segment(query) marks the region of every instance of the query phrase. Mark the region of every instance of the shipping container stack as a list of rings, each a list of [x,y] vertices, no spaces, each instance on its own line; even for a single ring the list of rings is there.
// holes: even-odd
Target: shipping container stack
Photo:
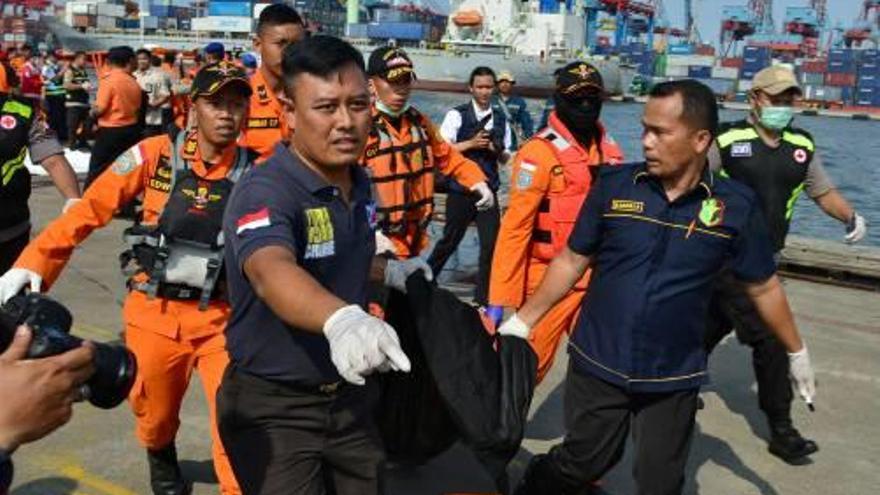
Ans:
[[[205,17],[193,17],[189,24],[190,30],[209,33],[236,33],[240,36],[250,33],[253,25],[255,3],[251,1],[210,0],[208,4],[207,12]]]
[[[628,44],[621,47],[619,55],[622,62],[635,65],[639,74],[649,77],[655,75],[655,56],[653,51],[647,47],[645,43],[638,42]]]
[[[137,11],[127,9],[125,0],[79,0],[66,3],[65,20],[67,24],[83,32],[91,29],[103,32],[107,32],[119,29],[129,30],[140,29],[142,21],[144,29],[148,31],[161,30],[189,29],[190,20],[193,16],[194,11],[191,0],[148,0],[144,2],[145,16],[140,18]]]
[[[739,89],[742,91],[748,91],[751,86],[751,82],[755,74],[761,70],[771,65],[771,53],[769,48],[757,46],[745,46],[743,52],[742,64],[740,72],[740,82]]]
[[[341,36],[345,34],[346,11],[345,2],[340,3],[338,0],[295,0],[294,6],[305,18],[311,29],[320,33],[337,36]]]
[[[825,76],[825,91],[824,98],[815,98],[830,102],[839,102],[847,105],[851,105],[853,101],[853,88],[855,87],[857,78],[856,69],[856,62],[857,51],[850,49],[833,49],[828,51],[828,57],[827,72]]]
[[[367,22],[348,25],[344,30],[346,35],[350,38],[385,40],[393,39],[404,43],[439,42],[445,33],[447,17],[425,11],[411,10],[403,10],[392,7],[372,8],[372,18]],[[345,21],[343,12],[341,18],[343,25]]]
[[[657,65],[663,66],[663,75],[668,79],[695,79],[711,88],[717,96],[728,96],[734,89],[738,73],[737,69],[733,69],[716,65],[717,59],[712,52],[704,46],[698,47],[683,44],[681,45],[670,45],[667,50],[667,54],[664,62]]]
[[[861,51],[857,74],[857,84],[854,91],[855,104],[858,106],[873,107],[880,107],[880,51],[873,49]]]

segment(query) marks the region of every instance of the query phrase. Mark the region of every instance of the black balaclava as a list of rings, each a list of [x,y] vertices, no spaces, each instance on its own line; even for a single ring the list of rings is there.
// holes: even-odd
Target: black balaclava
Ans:
[[[596,140],[598,136],[598,121],[602,107],[602,101],[601,97],[573,98],[567,97],[557,92],[553,96],[556,114],[566,127],[581,144],[588,144]]]

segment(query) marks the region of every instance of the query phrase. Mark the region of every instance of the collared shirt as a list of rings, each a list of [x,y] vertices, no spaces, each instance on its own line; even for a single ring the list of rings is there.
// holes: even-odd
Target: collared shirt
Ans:
[[[370,197],[370,184],[365,170],[359,166],[351,166],[352,186],[350,203],[346,204],[339,189],[327,183],[279,143],[268,160],[245,175],[236,186],[224,217],[224,236],[226,240],[226,265],[232,315],[227,331],[227,347],[232,361],[245,372],[271,380],[308,385],[316,385],[341,380],[330,358],[329,345],[324,335],[297,329],[283,322],[256,293],[244,274],[244,265],[250,256],[262,247],[279,246],[295,253],[296,263],[325,288],[349,304],[365,305],[369,270],[375,250],[374,216],[375,206]]]
[[[162,109],[171,108],[170,98],[159,107],[152,107],[154,103],[166,97],[170,97],[172,92],[171,79],[165,72],[158,68],[154,67],[150,67],[145,71],[136,71],[134,75],[139,85],[147,95],[148,102],[150,105],[147,109],[145,119],[146,125],[157,126],[162,124]]]
[[[461,113],[454,109],[447,112],[441,125],[440,132],[441,136],[449,142],[454,144],[457,140],[457,135],[459,130],[462,125],[462,118]],[[493,109],[491,105],[486,109],[482,109],[472,100],[471,102],[478,121],[481,120],[492,113]],[[508,124],[505,128],[503,144],[507,151],[512,152],[512,148],[513,144],[510,126]],[[493,130],[494,122],[494,117],[489,119],[485,127],[487,131]]]
[[[133,76],[125,69],[113,68],[100,78],[96,99],[96,105],[104,110],[98,118],[98,126],[104,128],[123,127],[136,124],[142,100],[142,90]]]
[[[599,182],[588,196],[569,241],[570,250],[580,254],[593,256],[592,277],[570,345],[570,354],[578,371],[589,373],[633,392],[660,392],[693,388],[707,382],[706,361],[703,340],[712,285],[723,268],[729,268],[737,278],[747,283],[765,281],[775,273],[773,251],[757,198],[751,190],[737,182],[706,172],[697,187],[674,201],[669,201],[660,181],[649,175],[644,164],[632,164],[619,167],[603,167]]]
[[[252,91],[248,119],[242,132],[239,144],[259,152],[261,160],[267,158],[274,152],[275,145],[289,136],[289,130],[283,115],[283,106],[266,81],[261,70],[257,70],[250,80]]]

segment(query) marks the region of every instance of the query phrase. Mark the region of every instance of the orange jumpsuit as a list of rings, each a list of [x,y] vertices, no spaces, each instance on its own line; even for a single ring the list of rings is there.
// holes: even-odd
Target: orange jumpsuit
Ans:
[[[240,145],[251,149],[259,153],[261,161],[269,157],[278,142],[287,139],[289,135],[289,130],[283,114],[283,106],[265,80],[261,70],[257,70],[250,79],[252,91],[250,102],[248,118],[239,141]]]
[[[397,256],[402,259],[418,256],[430,241],[426,231],[434,209],[434,173],[438,170],[451,177],[468,188],[487,179],[478,165],[465,157],[442,138],[436,127],[429,119],[413,108],[406,111],[401,117],[397,128],[391,124],[387,116],[377,110],[374,105],[372,111],[374,126],[368,139],[361,163],[369,169],[377,205],[377,222],[384,235],[392,241]]]
[[[215,410],[216,392],[229,359],[225,347],[224,329],[230,314],[229,303],[217,300],[212,301],[204,312],[198,309],[198,301],[172,300],[159,296],[151,300],[142,292],[131,290],[126,298],[123,309],[126,345],[137,357],[138,375],[129,397],[130,405],[136,417],[136,435],[145,448],[155,450],[165,447],[174,440],[180,423],[179,412],[193,369],[198,369],[209,407],[214,464],[223,494],[241,494],[217,432]],[[41,274],[47,287],[55,281],[76,247],[94,230],[109,223],[118,209],[143,193],[143,225],[156,225],[169,196],[172,142],[166,134],[144,140],[124,153],[96,179],[79,202],[45,228],[26,248],[14,265]],[[207,169],[200,158],[194,132],[187,137],[181,154],[198,177],[211,181],[223,179],[234,164],[237,148],[231,145],[218,163]],[[147,276],[141,275],[136,281],[145,281]]]
[[[604,163],[617,164],[623,160],[623,155],[617,144],[602,130],[601,144],[587,149],[577,142],[554,113],[549,118],[548,127],[536,134],[520,148],[513,162],[509,206],[502,218],[493,260],[490,280],[489,301],[491,305],[519,308],[529,296],[537,290],[551,261],[566,245],[580,208],[589,190],[592,174],[590,168]],[[538,381],[542,380],[552,365],[563,332],[568,333],[572,328],[589,279],[588,271],[571,291],[550,310],[533,328],[529,341],[538,356]]]

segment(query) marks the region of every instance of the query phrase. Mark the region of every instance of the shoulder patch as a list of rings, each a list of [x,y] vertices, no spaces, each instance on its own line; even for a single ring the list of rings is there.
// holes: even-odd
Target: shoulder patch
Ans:
[[[537,169],[537,165],[523,161],[520,165],[516,179],[516,185],[517,189],[524,190],[530,188],[533,182],[534,174]]]
[[[118,157],[112,164],[111,169],[115,174],[122,176],[129,174],[138,167],[143,164],[143,157],[140,149],[140,145],[135,145]]]

